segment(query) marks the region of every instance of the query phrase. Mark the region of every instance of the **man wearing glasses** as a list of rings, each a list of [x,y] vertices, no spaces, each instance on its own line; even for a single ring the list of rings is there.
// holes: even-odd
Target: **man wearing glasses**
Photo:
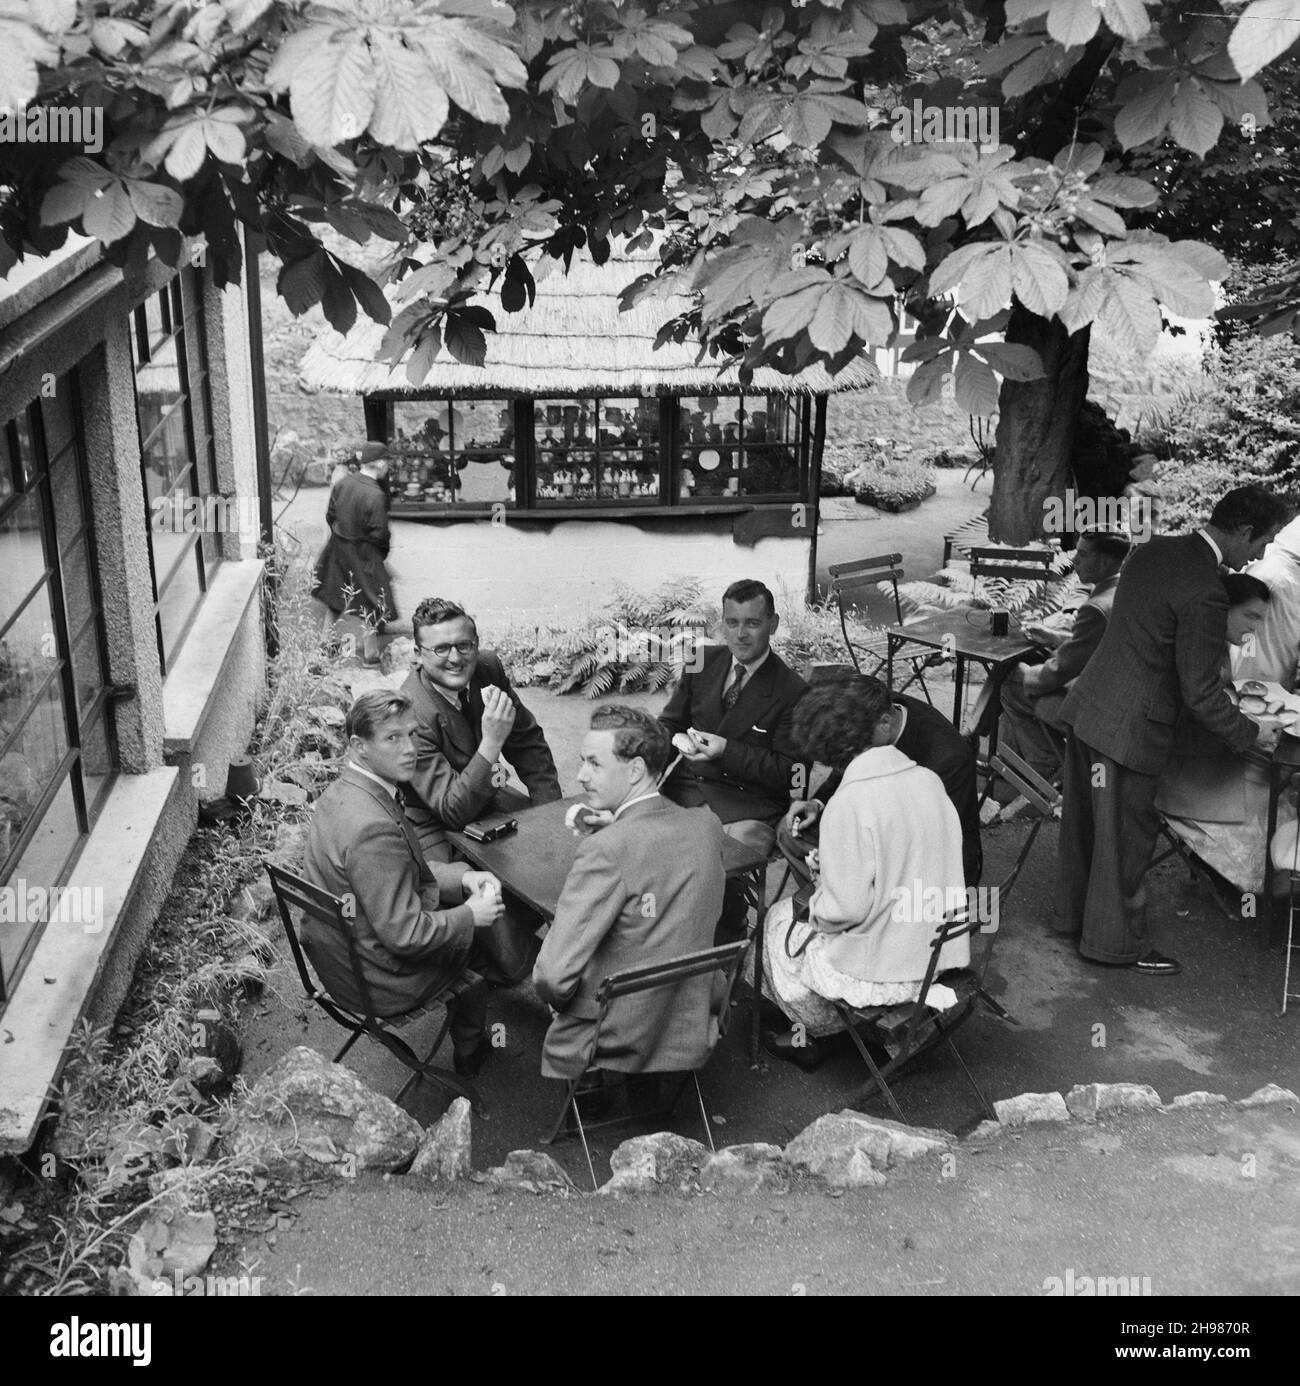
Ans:
[[[476,624],[460,605],[442,598],[429,598],[419,604],[412,619],[419,663],[403,685],[417,718],[417,767],[410,779],[407,813],[428,860],[450,862],[453,850],[445,835],[490,812],[506,812],[557,800],[562,796],[555,763],[539,723],[517,697],[496,654],[480,650]],[[500,976],[493,979],[511,983],[527,975],[538,947],[534,934],[539,922],[513,906],[493,932]],[[527,788],[528,798],[505,788],[506,772],[499,759],[504,759]]]

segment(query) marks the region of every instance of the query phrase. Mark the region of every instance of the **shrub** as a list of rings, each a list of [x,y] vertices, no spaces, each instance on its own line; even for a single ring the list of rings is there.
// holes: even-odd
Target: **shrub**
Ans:
[[[889,461],[877,468],[867,467],[853,476],[854,497],[860,504],[870,504],[894,514],[915,506],[936,493],[933,469],[928,462],[900,459]]]
[[[1141,442],[1162,459],[1152,477],[1158,488],[1160,527],[1166,533],[1185,532],[1203,523],[1219,496],[1232,487],[1255,481],[1292,496],[1300,489],[1300,348],[1287,337],[1242,337],[1206,352],[1207,381],[1204,387],[1181,398],[1176,407],[1145,422]]]

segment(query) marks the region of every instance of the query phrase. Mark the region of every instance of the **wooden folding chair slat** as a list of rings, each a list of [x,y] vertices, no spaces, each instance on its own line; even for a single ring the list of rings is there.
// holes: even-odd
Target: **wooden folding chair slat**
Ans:
[[[889,587],[892,595],[896,625],[904,624],[898,583],[904,578],[900,553],[878,555],[828,567],[831,583],[831,592],[837,606],[845,646],[857,672],[878,676],[889,662],[888,637],[883,633],[856,640],[850,636],[847,623],[848,608],[854,604],[852,598],[871,588]],[[927,702],[932,702],[924,677],[925,668],[936,662],[936,657],[930,650],[921,653],[899,655],[900,662],[911,665],[911,674],[896,691],[903,692],[914,683],[918,683]],[[860,654],[874,663],[864,671]]]
[[[483,1104],[473,1085],[450,1071],[430,1063],[449,1030],[451,1013],[447,1012],[425,1059],[420,1059],[407,1043],[388,1028],[410,1016],[376,1017],[351,928],[343,912],[343,901],[282,867],[264,862],[294,962],[306,996],[351,1035],[333,1058],[338,1063],[364,1033],[379,1043],[412,1072],[395,1099],[400,1102],[411,1085],[423,1077],[459,1096],[466,1096],[477,1111],[483,1113]],[[354,981],[362,1001],[361,1014],[335,1000],[313,977],[290,911],[296,908],[339,932],[346,940]],[[424,1001],[410,1014],[416,1014],[460,996],[483,980],[467,968],[437,993]]]
[[[926,1004],[936,979],[939,958],[947,944],[978,931],[982,924],[964,909],[950,912],[935,931],[926,972],[916,1001],[890,1007],[855,1008],[840,1000],[832,1002],[872,1076],[872,1082],[853,1098],[855,1106],[879,1090],[899,1120],[905,1120],[887,1079],[921,1054],[940,1043],[946,1043],[957,1060],[962,1073],[989,1118],[997,1115],[952,1042],[952,1033],[969,1018],[981,1000],[996,1014],[1011,1021],[1004,1009],[985,992],[981,979],[970,969],[945,972],[938,980],[956,992],[956,1005],[941,1011]],[[882,1067],[871,1054],[860,1030],[866,1029],[885,1046],[897,1048]]]
[[[721,972],[725,978],[721,996],[711,999],[710,1014],[718,1014],[718,1038],[726,1033],[731,996],[744,954],[752,946],[749,939],[612,974],[603,980],[597,992],[599,1010],[584,1068],[584,1072],[599,1055],[600,1035],[611,1001],[624,996],[677,985],[681,982],[713,972]],[[587,1132],[617,1126],[639,1118],[639,1114],[584,1125],[577,1099],[581,1076],[568,1080],[559,1116],[544,1143],[551,1144],[557,1141],[571,1107],[587,1161],[593,1189],[598,1186],[587,1140]],[[700,1088],[697,1068],[689,1073],[693,1081],[708,1146],[714,1148],[711,1128]],[[684,1079],[662,1116],[670,1113],[685,1086]]]

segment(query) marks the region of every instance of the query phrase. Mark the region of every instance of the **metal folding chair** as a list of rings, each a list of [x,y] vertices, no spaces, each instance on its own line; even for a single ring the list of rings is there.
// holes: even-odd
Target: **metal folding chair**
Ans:
[[[352,931],[340,898],[278,866],[264,862],[305,995],[338,1024],[352,1033],[332,1059],[339,1062],[363,1034],[372,1037],[412,1072],[395,1099],[400,1104],[411,1086],[423,1077],[456,1095],[468,1098],[478,1115],[486,1115],[481,1100],[474,1086],[451,1071],[430,1063],[450,1029],[450,1011],[446,1011],[436,1036],[424,1059],[420,1059],[410,1046],[388,1028],[424,1014],[432,1006],[445,1004],[483,982],[478,974],[467,969],[442,990],[402,1016],[377,1018]],[[290,911],[295,908],[342,934],[346,941],[353,975],[363,1005],[360,1014],[334,1000],[313,978]]]
[[[749,941],[744,940],[606,976],[597,993],[598,1014],[584,1070],[598,1061],[601,1030],[612,1002],[620,997],[670,986],[710,973],[721,973],[724,980],[721,992],[711,1000],[710,1015],[717,1023],[717,1042],[728,1029],[731,996]],[[560,1113],[544,1144],[553,1144],[560,1136],[571,1109],[594,1188],[598,1187],[586,1133],[614,1127],[633,1120],[670,1115],[685,1086],[684,1077],[666,1106],[651,1113],[640,1112],[584,1124],[577,1096],[581,1077],[568,1080]],[[715,1149],[696,1069],[688,1073],[693,1082],[708,1146]]]
[[[1061,556],[1058,550],[1037,548],[991,547],[970,547],[969,552],[971,577],[998,584],[1006,592],[1012,583],[1024,581],[1036,582],[1039,586],[1037,603],[1040,607],[1046,603],[1048,584],[1052,578],[1054,565]]]
[[[917,1001],[896,1006],[855,1008],[840,1000],[832,1001],[854,1045],[871,1073],[871,1081],[851,1099],[855,1107],[880,1091],[898,1120],[905,1120],[887,1080],[919,1056],[939,1044],[946,1045],[989,1119],[996,1119],[996,1113],[952,1041],[952,1035],[973,1013],[977,1003],[983,1003],[994,1015],[1017,1024],[984,989],[980,977],[970,968],[949,971],[937,978],[938,961],[944,945],[981,929],[981,924],[964,907],[945,916],[932,941],[930,958]],[[936,1010],[927,1005],[927,998],[936,979],[957,992],[957,1003],[947,1010]],[[878,1065],[867,1044],[872,1039],[891,1055],[884,1067]]]
[[[901,554],[893,553],[829,566],[828,571],[831,578],[831,593],[836,603],[846,648],[857,672],[877,676],[889,663],[888,639],[883,631],[864,640],[853,641],[847,626],[847,608],[856,604],[853,599],[871,588],[878,589],[888,583],[892,589],[896,625],[903,626],[903,618],[898,584],[906,576],[899,566]],[[925,668],[942,663],[944,655],[933,651],[898,657],[912,665],[912,673],[896,692],[903,692],[914,683],[918,683],[927,702],[933,703],[923,675]],[[864,670],[860,656],[872,664]]]
[[[1040,775],[1016,753],[1008,748],[1002,748],[989,760],[990,784],[993,777],[1000,778],[1025,799],[1034,811],[1034,820],[1011,870],[999,887],[999,904],[1005,903],[1029,856],[1039,833],[1045,823],[1058,817],[1062,799],[1061,790]]]

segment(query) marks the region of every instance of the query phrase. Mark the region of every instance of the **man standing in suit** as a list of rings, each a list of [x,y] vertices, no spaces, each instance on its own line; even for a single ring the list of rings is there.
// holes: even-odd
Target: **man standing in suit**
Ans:
[[[1080,535],[1073,568],[1078,581],[1091,589],[1087,599],[1076,613],[1070,630],[1044,664],[1016,666],[1002,685],[999,742],[1021,756],[1041,777],[1054,782],[1062,766],[1067,728],[1061,719],[1061,710],[1068,691],[1099,645],[1109,618],[1122,567],[1131,547],[1126,535],[1105,531],[1096,531]],[[1028,635],[1050,645],[1056,640],[1048,627],[1026,627]]]
[[[408,815],[427,858],[447,863],[453,856],[446,830],[458,830],[484,814],[549,803],[562,797],[555,764],[540,725],[519,699],[495,653],[480,650],[476,624],[460,605],[438,597],[421,601],[412,618],[419,663],[402,685],[417,719],[417,762],[409,781]],[[499,952],[492,979],[510,984],[526,976],[536,955],[538,919],[513,903],[489,944]],[[497,760],[503,755],[528,790],[528,798],[505,788],[507,773]]]
[[[1218,572],[1221,564],[1236,568],[1259,556],[1289,515],[1285,503],[1259,485],[1232,490],[1218,502],[1207,525],[1192,535],[1152,539],[1127,560],[1103,639],[1065,701],[1062,716],[1071,729],[1066,758],[1058,879],[1058,911],[1066,934],[1077,939],[1081,956],[1103,964],[1130,966],[1144,975],[1172,975],[1181,971],[1180,963],[1152,949],[1146,919],[1144,881],[1160,826],[1155,803],[1158,779],[1170,756],[1176,724],[1184,710],[1231,751],[1239,754],[1258,741],[1259,727],[1235,709],[1227,696],[1223,664],[1229,603]]]
[[[542,1074],[566,1080],[592,1069],[634,1073],[680,1072],[698,1067],[710,1053],[715,1033],[711,1010],[712,978],[707,975],[682,982],[677,988],[630,995],[612,1001],[601,1030],[599,1051],[591,1050],[598,1015],[597,990],[607,975],[634,966],[644,966],[710,947],[723,896],[722,829],[715,815],[701,808],[681,808],[659,795],[657,786],[672,754],[666,734],[653,717],[636,709],[614,704],[595,711],[584,743],[578,781],[590,808],[614,814],[612,822],[580,842],[532,977],[537,993],[555,1012],[543,1049]]]
[[[771,591],[758,580],[741,580],[726,588],[722,601],[724,646],[706,650],[700,670],[686,672],[659,717],[683,761],[663,787],[666,795],[686,807],[707,804],[722,822],[725,833],[769,853],[775,841],[777,827],[792,798],[806,783],[796,775],[797,757],[791,735],[793,709],[807,686],[771,649],[771,638],[780,624]],[[720,937],[733,936],[743,924],[746,907],[741,884],[729,881]]]
[[[429,868],[402,810],[399,788],[416,767],[415,722],[409,699],[399,692],[380,690],[360,694],[346,717],[349,763],[316,804],[308,834],[303,870],[304,878],[343,900],[374,1011],[378,1017],[406,1014],[426,1003],[468,968],[479,967],[479,938],[502,914],[500,884],[493,875],[469,870],[462,864]],[[327,992],[340,1004],[359,1012],[363,1007],[345,939],[320,922],[307,917],[302,928],[303,946]],[[486,989],[480,984],[450,1002],[455,1071],[470,1078],[479,1071],[490,1047],[485,1035]]]
[[[317,561],[312,594],[338,616],[348,610],[374,621],[378,630],[398,615],[385,560],[390,550],[389,499],[384,484],[390,465],[386,444],[369,442],[359,445],[360,471],[344,473],[330,493],[326,516],[330,534]]]
[[[970,740],[963,736],[944,715],[924,701],[901,694],[889,694],[879,679],[848,674],[826,681],[875,687],[892,705],[889,740],[902,754],[938,776],[961,821],[963,870],[967,886],[979,884],[983,862],[978,797],[976,752]],[[828,801],[839,788],[844,773],[833,770],[809,799],[793,802],[777,833],[786,857],[800,859],[818,843],[818,823]]]

